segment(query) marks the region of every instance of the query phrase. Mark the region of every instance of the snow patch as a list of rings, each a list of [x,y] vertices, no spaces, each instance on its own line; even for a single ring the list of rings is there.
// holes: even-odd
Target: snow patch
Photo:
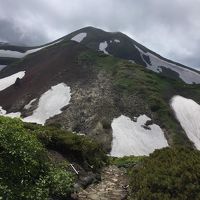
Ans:
[[[136,64],[134,60],[128,60],[130,63],[135,64]]]
[[[200,105],[191,99],[188,99],[181,96],[174,96],[171,101],[171,106],[173,110],[175,113],[176,117],[179,121],[182,127],[185,131],[188,137],[194,144],[197,149],[200,150],[200,109]]]
[[[24,57],[25,53],[17,52],[19,51],[5,50],[1,49],[0,52],[0,57],[4,57],[15,58],[20,58]]]
[[[23,53],[21,52],[9,50],[6,50],[0,49],[0,57],[5,57],[18,58],[22,58],[26,56],[27,55],[31,54],[40,50],[48,47],[58,43],[62,41],[63,40],[58,40],[60,41],[57,41],[51,44],[43,46],[42,47],[29,50]]]
[[[195,83],[200,83],[200,74],[194,71],[180,66],[166,61],[156,56],[149,52],[145,53],[145,52],[135,45],[135,46],[138,50],[140,53],[143,60],[146,64],[148,69],[149,69],[155,72],[160,73],[162,72],[162,68],[160,67],[164,67],[172,70],[178,73],[180,78],[186,83],[190,84]],[[143,55],[145,55],[149,57],[151,64],[151,66],[143,57]]]
[[[14,74],[10,76],[0,79],[0,91],[4,90],[5,89],[14,84],[17,78],[18,78],[22,79],[25,75],[25,71],[21,71],[19,72]]]
[[[144,128],[145,124],[150,118],[145,115],[141,115],[138,117],[136,122],[132,121],[130,118],[123,115],[119,117],[114,119],[111,125],[112,126],[113,134],[112,148],[110,152],[111,156],[120,157],[132,155],[139,156],[144,155],[148,155],[154,151],[155,149],[159,149],[168,146],[168,144],[163,132],[161,128],[157,125],[156,124],[150,125],[146,128]]]
[[[104,52],[104,53],[109,55],[109,54],[106,50],[106,49],[108,46],[108,45],[107,41],[103,41],[105,42],[101,42],[99,45],[99,50]]]
[[[38,99],[34,98],[36,99],[31,100],[28,104],[24,106],[24,110],[25,109],[27,110],[31,108],[33,102],[34,102]]]
[[[8,65],[0,65],[0,71],[7,66]]]
[[[69,104],[70,98],[71,98],[70,87],[69,87],[63,83],[61,83],[59,84],[54,86],[49,90],[42,95],[39,100],[38,108],[35,110],[34,110],[32,115],[27,117],[23,119],[23,121],[28,122],[33,122],[44,125],[47,119],[61,113],[62,112],[61,109],[65,106]]]
[[[117,43],[120,43],[120,40],[117,39],[113,40]]]
[[[14,112],[6,114],[8,112],[5,110],[0,106],[0,117],[1,115],[13,118],[18,117],[22,116],[21,115],[21,113],[19,112],[15,112],[14,114]]]
[[[0,108],[0,115],[5,115],[6,114],[6,110],[3,109],[1,105]]]
[[[87,35],[87,33],[80,33],[78,34],[72,38],[70,39],[72,40],[80,43]]]
[[[21,114],[20,112],[14,112],[16,113],[13,112],[11,113],[10,113],[3,115],[9,117],[14,118],[18,118],[22,115]]]

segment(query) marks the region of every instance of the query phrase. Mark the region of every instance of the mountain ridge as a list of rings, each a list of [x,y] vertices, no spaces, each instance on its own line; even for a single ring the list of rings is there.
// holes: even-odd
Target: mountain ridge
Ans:
[[[94,27],[88,26],[75,31],[54,41],[40,46],[30,47],[21,47],[9,45],[4,45],[0,47],[0,52],[3,50],[14,50],[25,53],[26,51],[35,49],[40,48],[51,45],[57,42],[66,40],[70,40],[76,35],[82,32],[86,32],[87,36],[81,43],[82,43],[88,47],[95,50],[99,50],[99,43],[108,41],[113,42],[113,44],[109,44],[107,48],[111,55],[124,59],[131,60],[146,67],[159,73],[162,73],[170,77],[178,79],[180,78],[179,70],[173,69],[177,66],[195,72],[199,74],[199,70],[184,65],[166,58],[151,50],[142,45],[123,33],[119,32],[108,32]],[[163,60],[163,62],[168,62],[176,66],[169,67],[165,67],[166,63],[162,64],[165,66],[161,66],[156,68],[155,66],[151,67],[150,65],[152,65],[150,59],[151,55],[146,55],[146,52],[155,56],[159,59]],[[0,65],[10,64],[13,61],[9,60],[6,64],[6,57],[2,57],[0,53]],[[121,44],[119,41],[118,45],[114,45],[114,39],[112,38],[119,38],[125,43],[118,48],[116,47]],[[197,78],[196,82],[200,82],[199,78]]]
[[[108,33],[113,34],[120,34],[131,40],[135,41],[133,42],[135,43],[139,46],[140,46],[142,50],[147,51],[147,50],[151,53],[155,54],[159,57],[166,60],[167,61],[169,61],[175,64],[177,64],[189,69],[196,71],[199,73],[199,72],[200,71],[195,68],[189,67],[179,62],[174,61],[168,58],[166,58],[160,54],[158,53],[156,52],[158,51],[153,51],[149,48],[143,45],[132,38],[124,33],[119,31],[114,32],[106,31],[102,30],[102,29],[91,26],[88,26],[84,27],[73,32],[67,35],[67,36],[72,34],[72,35],[76,33],[78,33],[82,31],[93,29],[94,29]],[[65,36],[61,38],[67,37]]]

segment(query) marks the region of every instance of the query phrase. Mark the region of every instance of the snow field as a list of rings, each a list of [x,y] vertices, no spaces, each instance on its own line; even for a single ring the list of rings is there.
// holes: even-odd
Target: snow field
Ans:
[[[19,72],[4,78],[0,79],[0,91],[1,91],[9,87],[14,84],[17,78],[18,78],[22,79],[25,75],[25,71],[21,71]]]
[[[99,50],[104,52],[104,53],[109,55],[109,54],[106,50],[107,46],[108,48],[108,44],[105,40],[103,43],[102,41],[99,45]]]
[[[177,118],[188,137],[194,144],[197,149],[200,150],[200,105],[191,99],[188,99],[181,96],[174,96],[171,101],[171,106],[174,112],[175,112],[176,118]]]
[[[87,35],[87,33],[80,33],[78,34],[72,38],[70,39],[72,40],[80,43]]]
[[[133,155],[137,156],[148,155],[154,151],[156,149],[158,149],[169,146],[162,130],[159,126],[155,124],[151,125],[146,128],[144,128],[145,124],[150,118],[145,115],[141,115],[138,117],[136,122],[131,120],[130,118],[123,115],[119,117],[114,119],[111,125],[112,126],[113,134],[112,148],[110,154],[111,156],[118,157],[128,156]]]

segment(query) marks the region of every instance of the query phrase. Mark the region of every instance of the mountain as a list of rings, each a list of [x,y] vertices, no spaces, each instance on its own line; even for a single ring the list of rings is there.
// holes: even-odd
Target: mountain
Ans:
[[[24,121],[42,124],[55,124],[63,129],[80,134],[85,134],[93,138],[100,143],[107,152],[114,156],[120,157],[126,155],[147,155],[156,149],[168,146],[181,145],[199,148],[198,143],[198,117],[185,120],[190,113],[190,107],[198,108],[200,100],[199,85],[191,83],[199,81],[199,72],[168,60],[149,50],[122,33],[110,33],[91,27],[86,27],[46,45],[32,48],[27,47],[1,46],[2,59],[13,58],[18,59],[5,67],[0,73],[0,110],[2,115],[14,117],[21,117]],[[181,104],[177,110],[176,104]],[[199,116],[198,109],[195,116]]]
[[[97,51],[102,51],[107,54],[120,58],[128,60],[137,64],[139,64],[157,73],[160,73],[168,77],[181,80],[185,82],[190,84],[195,83],[200,83],[200,78],[199,71],[196,70],[165,58],[145,47],[129,37],[124,34],[120,32],[108,32],[92,27],[85,27],[59,39],[56,42],[59,42],[59,40],[73,40],[79,42],[87,47]],[[0,62],[1,68],[6,65],[17,59],[36,51],[41,48],[43,48],[46,46],[54,44],[54,42],[43,46],[33,47],[22,47],[5,44],[0,45]]]
[[[91,27],[87,27],[82,29],[81,29],[70,34],[65,38],[69,39],[74,37],[75,40],[78,39],[77,41],[81,40],[80,42],[90,48],[95,50],[99,50],[104,51],[104,53],[112,55],[119,58],[126,59],[146,67],[151,70],[155,72],[160,73],[172,78],[180,79],[189,84],[194,83],[200,83],[200,77],[198,71],[175,62],[165,58],[147,48],[120,32],[106,32],[102,30]],[[86,37],[81,38],[81,35]]]
[[[119,199],[123,198],[136,199],[199,199],[200,193],[199,176],[200,136],[200,95],[199,72],[164,58],[142,46],[122,33],[110,33],[91,27],[86,27],[48,44],[36,47],[19,47],[8,44],[0,44],[0,50],[2,69],[0,73],[0,156],[0,199],[44,200],[79,199]]]

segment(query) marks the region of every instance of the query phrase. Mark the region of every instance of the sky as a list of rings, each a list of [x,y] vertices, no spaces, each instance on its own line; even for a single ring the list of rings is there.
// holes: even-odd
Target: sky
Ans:
[[[107,31],[119,31],[124,33],[145,46],[163,56],[191,67],[200,69],[200,58],[199,54],[200,50],[200,0],[97,0],[19,0],[0,0],[0,41],[29,46],[43,44],[51,41],[68,34],[73,31],[86,26],[92,26],[103,29]]]

